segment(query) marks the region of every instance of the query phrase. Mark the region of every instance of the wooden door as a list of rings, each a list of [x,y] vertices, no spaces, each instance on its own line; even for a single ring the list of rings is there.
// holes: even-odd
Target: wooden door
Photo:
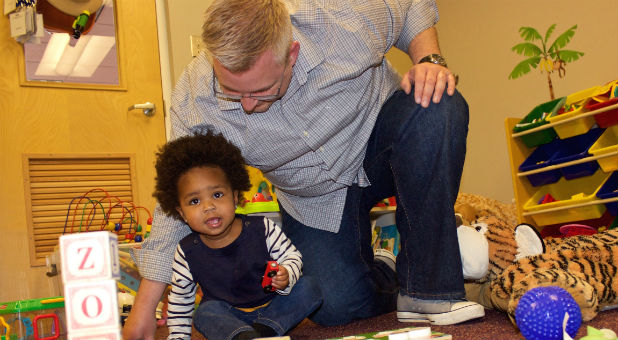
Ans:
[[[27,180],[22,163],[23,154],[77,155],[130,154],[134,161],[134,203],[154,210],[155,201],[153,197],[155,151],[165,140],[164,109],[162,96],[155,5],[154,1],[139,0],[135,1],[116,1],[117,40],[120,66],[121,88],[101,89],[24,86],[22,77],[19,73],[19,58],[23,58],[23,47],[10,37],[8,20],[6,16],[0,16],[0,118],[0,234],[3,240],[0,250],[0,267],[3,271],[2,277],[10,279],[11,284],[5,281],[0,290],[0,301],[45,297],[54,292],[45,273],[47,268],[31,266],[26,197],[27,193],[23,184]],[[156,113],[149,117],[138,110],[128,111],[131,105],[152,101],[156,107]]]

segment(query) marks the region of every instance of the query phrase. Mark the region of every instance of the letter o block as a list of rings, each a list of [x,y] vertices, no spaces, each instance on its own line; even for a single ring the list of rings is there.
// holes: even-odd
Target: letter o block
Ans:
[[[104,280],[97,282],[85,282],[67,283],[65,286],[65,300],[67,323],[67,328],[69,333],[86,329],[101,328],[111,328],[118,327],[119,321],[119,317],[117,305],[116,284],[115,280]]]

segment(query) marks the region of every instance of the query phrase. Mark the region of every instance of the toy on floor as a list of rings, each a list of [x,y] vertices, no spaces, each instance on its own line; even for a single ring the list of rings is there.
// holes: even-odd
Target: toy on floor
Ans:
[[[121,323],[123,326],[131,310],[135,300],[135,296],[129,293],[122,292],[118,292],[117,295],[118,307]]]
[[[149,210],[145,207],[137,206],[133,203],[124,201],[116,196],[111,195],[105,190],[101,188],[96,188],[88,191],[82,195],[73,198],[68,205],[63,234],[72,233],[107,230],[120,236],[119,239],[125,242],[141,242],[150,235],[152,223],[152,216]],[[147,214],[146,227],[144,228],[140,222],[140,216],[139,211],[143,211]]]
[[[571,294],[581,309],[582,319],[588,321],[595,317],[600,310],[618,305],[618,268],[615,262],[618,257],[618,230],[608,230],[592,235],[579,235],[570,237],[541,239],[533,226],[524,224],[513,226],[494,216],[483,216],[468,226],[459,226],[481,233],[483,237],[476,238],[477,242],[471,241],[460,243],[462,259],[472,262],[476,259],[466,254],[478,249],[483,240],[487,242],[487,257],[478,257],[478,262],[487,262],[487,270],[466,285],[466,295],[469,300],[478,302],[486,307],[505,311],[512,317],[520,299],[524,294],[535,287],[556,286],[563,288]]]
[[[13,340],[48,339],[65,338],[67,334],[64,307],[64,297],[53,297],[38,299],[22,300],[10,302],[0,303],[0,339]],[[2,334],[2,328],[4,328],[4,334]]]
[[[465,225],[469,225],[474,221],[483,216],[493,216],[507,222],[508,225],[517,225],[518,221],[517,212],[517,208],[514,203],[505,203],[479,195],[467,193],[459,193],[454,208],[456,215],[461,214],[466,222]],[[457,224],[458,226],[462,224]]]
[[[118,288],[123,293],[127,293],[133,296],[136,296],[141,280],[141,276],[137,267],[131,255],[132,249],[138,248],[142,245],[135,243],[124,243],[119,245],[118,250],[118,254],[120,269],[120,278],[118,282]]]
[[[395,212],[394,211],[382,214],[372,221],[372,247],[375,253],[380,249],[384,249],[392,253],[397,256],[401,247],[400,236],[397,229],[395,218]]]
[[[520,300],[515,312],[515,318],[518,326],[523,336],[528,340],[563,340],[565,333],[572,337],[576,335],[581,323],[581,312],[578,305],[570,294],[565,290],[559,287],[552,286],[534,288],[525,293]]]
[[[406,328],[376,332],[365,333],[357,335],[327,339],[330,340],[361,340],[366,339],[387,340],[419,340],[423,339],[440,340],[452,340],[452,336],[449,334],[433,331],[432,331],[430,327],[408,327]]]
[[[618,337],[614,331],[610,329],[600,329],[600,330],[590,326],[588,326],[587,329],[587,335],[581,338],[580,340],[617,340],[618,338]]]
[[[11,328],[9,324],[7,324],[3,317],[0,316],[0,327],[4,327],[5,333],[4,335],[0,335],[0,339],[2,340],[6,340],[8,335],[10,337]]]

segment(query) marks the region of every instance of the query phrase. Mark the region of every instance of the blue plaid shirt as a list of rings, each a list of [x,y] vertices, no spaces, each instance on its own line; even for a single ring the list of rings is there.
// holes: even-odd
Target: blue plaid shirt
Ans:
[[[305,225],[327,231],[338,232],[348,187],[355,182],[362,187],[370,185],[362,166],[367,143],[382,105],[399,86],[399,77],[383,56],[393,45],[406,52],[413,37],[438,22],[437,6],[434,1],[412,0],[359,1],[327,0],[323,1],[299,1],[294,5],[290,5],[294,39],[300,42],[300,50],[288,91],[265,112],[246,115],[239,102],[219,100],[213,94],[212,85],[213,79],[212,66],[204,54],[198,55],[185,69],[172,94],[171,109],[172,139],[206,129],[221,133],[240,148],[248,164],[260,169],[277,188],[278,201],[290,215]],[[174,249],[179,241],[191,231],[186,224],[166,216],[157,207],[155,211],[152,233],[141,249],[134,252],[142,276],[155,281],[170,282]]]

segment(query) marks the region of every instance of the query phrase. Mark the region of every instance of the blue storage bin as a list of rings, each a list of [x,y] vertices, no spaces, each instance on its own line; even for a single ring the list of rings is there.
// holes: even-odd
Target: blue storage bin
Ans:
[[[519,172],[525,172],[540,169],[551,165],[551,160],[559,150],[561,140],[555,140],[549,143],[541,145],[534,150],[519,167]],[[543,172],[529,175],[526,176],[533,187],[534,187],[557,182],[562,176],[561,172],[557,169]]]
[[[614,171],[608,178],[598,191],[596,196],[600,199],[604,199],[618,197],[618,171]],[[609,202],[611,203],[606,203],[606,207],[608,212],[613,216],[618,216],[618,202]]]
[[[604,131],[604,129],[599,128],[595,128],[584,134],[561,140],[560,141],[559,150],[550,161],[552,162],[552,165],[556,165],[576,160],[590,156],[588,150],[597,140]],[[566,167],[560,168],[562,175],[568,180],[580,177],[592,175],[599,167],[599,163],[595,160],[589,162],[573,165]]]

